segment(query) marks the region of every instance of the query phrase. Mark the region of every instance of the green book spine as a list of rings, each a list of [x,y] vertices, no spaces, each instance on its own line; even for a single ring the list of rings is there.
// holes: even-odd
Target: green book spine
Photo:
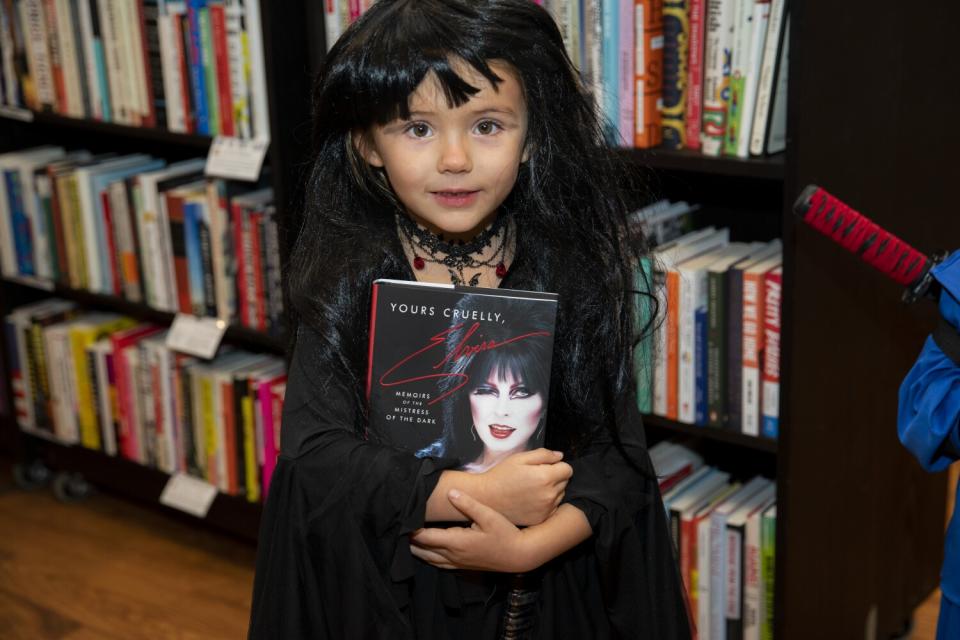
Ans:
[[[763,513],[761,528],[761,578],[763,582],[763,618],[761,622],[761,640],[773,640],[774,622],[774,605],[775,545],[776,513],[775,505]]]
[[[707,343],[707,417],[709,426],[722,427],[725,413],[726,383],[726,311],[724,289],[726,275],[722,272],[709,272],[708,276]]]
[[[199,23],[201,35],[201,43],[205,77],[204,77],[207,101],[207,110],[210,135],[215,136],[221,132],[219,117],[219,101],[216,63],[212,39],[212,28],[208,8],[204,8],[199,11]]]
[[[635,296],[636,310],[634,316],[636,324],[636,333],[643,336],[634,351],[634,372],[637,388],[637,402],[640,413],[652,413],[653,377],[653,336],[652,327],[647,327],[651,320],[653,312],[653,301],[651,296],[643,294]],[[652,266],[649,257],[644,257],[635,272],[634,289],[640,292],[650,292],[652,288]],[[646,334],[642,333],[646,327]]]

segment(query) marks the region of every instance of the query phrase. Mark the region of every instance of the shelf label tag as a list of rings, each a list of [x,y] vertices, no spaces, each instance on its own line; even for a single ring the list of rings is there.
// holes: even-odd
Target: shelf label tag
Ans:
[[[207,359],[211,359],[215,355],[228,325],[223,320],[215,318],[201,318],[188,314],[178,313],[175,318],[167,335],[166,346],[170,349]]]
[[[217,487],[205,481],[183,473],[178,473],[171,476],[160,496],[160,503],[166,506],[174,508],[201,518],[205,518],[218,492]]]
[[[222,136],[217,136],[210,147],[204,172],[207,176],[254,182],[258,180],[269,143],[269,138],[244,139]]]
[[[5,106],[0,106],[0,116],[12,119],[14,119],[26,122],[32,122],[34,119],[34,114],[31,110],[17,107]]]

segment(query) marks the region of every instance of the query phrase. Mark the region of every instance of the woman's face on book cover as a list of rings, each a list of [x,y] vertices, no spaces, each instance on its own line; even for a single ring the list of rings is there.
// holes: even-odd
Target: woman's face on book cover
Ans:
[[[357,146],[368,164],[384,168],[392,188],[411,216],[425,228],[455,238],[471,238],[489,224],[515,184],[520,164],[525,158],[524,150],[527,122],[526,106],[520,82],[510,66],[492,61],[489,66],[502,81],[496,87],[467,63],[453,62],[453,68],[464,81],[480,90],[459,107],[451,108],[438,81],[431,72],[410,97],[410,120],[398,119],[383,126],[376,126]]]
[[[486,379],[470,393],[470,401],[473,424],[487,451],[491,453],[511,452],[525,449],[528,442],[538,428],[544,407],[543,395],[529,388],[509,370],[498,371],[495,367]]]

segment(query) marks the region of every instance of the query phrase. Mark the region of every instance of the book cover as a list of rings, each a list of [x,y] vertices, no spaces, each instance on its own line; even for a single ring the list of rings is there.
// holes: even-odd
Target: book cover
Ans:
[[[779,418],[780,343],[781,327],[782,267],[778,267],[766,273],[764,283],[764,312],[763,323],[764,347],[762,365],[761,418],[761,434],[766,437],[777,438],[778,434]]]
[[[383,280],[374,282],[371,312],[368,381],[370,438],[415,452],[419,456],[433,456],[457,459],[465,471],[482,472],[512,453],[543,446],[557,305],[555,294]]]

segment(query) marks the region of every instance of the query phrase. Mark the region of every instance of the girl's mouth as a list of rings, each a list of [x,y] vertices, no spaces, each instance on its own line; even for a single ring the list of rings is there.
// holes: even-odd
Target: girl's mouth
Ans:
[[[435,199],[442,205],[449,207],[465,207],[474,203],[479,191],[474,191],[457,190],[453,191],[436,191],[431,193]]]
[[[505,439],[509,437],[516,429],[503,425],[497,424],[492,424],[488,427],[491,434],[494,438],[501,439]]]

